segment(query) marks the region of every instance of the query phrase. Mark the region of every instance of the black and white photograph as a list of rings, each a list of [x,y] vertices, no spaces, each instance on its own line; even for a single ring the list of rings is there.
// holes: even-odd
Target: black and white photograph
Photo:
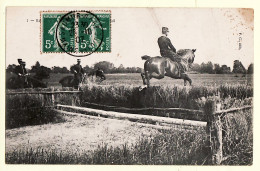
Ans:
[[[6,6],[5,11],[5,64],[0,66],[5,69],[5,112],[0,114],[4,116],[4,164],[10,166],[19,164],[26,165],[106,165],[209,166],[243,166],[252,167],[255,163],[253,143],[258,134],[253,131],[254,105],[254,28],[255,12],[254,8],[232,8],[210,7],[203,8],[179,7],[126,7],[52,6]]]

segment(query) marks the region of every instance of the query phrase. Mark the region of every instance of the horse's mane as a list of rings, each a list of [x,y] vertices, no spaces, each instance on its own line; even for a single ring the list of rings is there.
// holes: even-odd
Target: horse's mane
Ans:
[[[183,56],[187,54],[190,50],[191,49],[179,49],[177,52],[177,53],[179,56]]]
[[[179,55],[179,56],[182,60],[186,60],[190,59],[191,55],[193,55],[194,51],[195,51],[197,50],[192,51],[194,50],[188,49],[181,49],[177,51],[177,55]]]
[[[191,57],[192,54],[194,53],[189,53],[194,51],[190,49],[181,49],[177,51],[177,55],[179,55],[181,60],[180,64],[184,67],[186,71],[188,70],[189,66],[189,61]]]

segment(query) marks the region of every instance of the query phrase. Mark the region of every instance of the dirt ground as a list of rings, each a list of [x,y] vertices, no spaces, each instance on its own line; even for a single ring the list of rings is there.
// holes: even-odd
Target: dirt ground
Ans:
[[[52,149],[64,151],[76,152],[90,151],[95,149],[104,142],[109,146],[119,146],[127,143],[130,145],[135,142],[141,137],[148,136],[161,133],[157,128],[149,126],[150,125],[140,123],[136,123],[125,120],[121,120],[102,118],[87,116],[73,116],[65,115],[66,122],[53,124],[47,124],[35,126],[29,126],[18,128],[6,130],[6,152],[12,152],[13,150],[22,149]]]

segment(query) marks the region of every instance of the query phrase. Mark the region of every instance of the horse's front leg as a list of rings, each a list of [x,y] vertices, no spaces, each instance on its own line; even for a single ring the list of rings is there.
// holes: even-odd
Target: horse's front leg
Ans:
[[[191,87],[192,84],[192,81],[186,73],[186,78],[188,81]]]
[[[143,81],[143,85],[147,85],[146,78],[145,77],[145,73],[141,73],[141,77]]]
[[[183,73],[182,75],[181,73],[181,78],[184,79],[184,86],[188,85],[187,84],[187,80],[189,82],[190,86],[192,85],[192,81],[187,74]]]

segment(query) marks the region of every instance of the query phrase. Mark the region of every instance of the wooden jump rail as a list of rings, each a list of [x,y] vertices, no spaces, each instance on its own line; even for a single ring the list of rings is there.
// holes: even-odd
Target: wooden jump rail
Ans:
[[[224,110],[216,111],[216,113],[214,114],[219,115],[225,113],[233,113],[237,111],[250,109],[253,107],[249,105],[248,105],[246,106],[245,106],[237,108],[232,108]]]
[[[192,120],[205,121],[207,117],[204,112],[200,110],[196,110],[183,108],[154,108],[150,107],[146,108],[131,108],[115,106],[103,105],[94,103],[84,102],[83,104],[85,107],[98,109],[119,112],[132,113],[136,113],[144,115],[149,115],[166,117],[175,118]]]
[[[204,127],[206,126],[206,122],[196,121],[192,120],[188,120],[172,118],[162,117],[146,115],[136,114],[124,113],[111,111],[107,111],[96,109],[92,109],[90,108],[73,106],[63,105],[57,104],[56,107],[58,109],[67,109],[84,112],[84,114],[89,115],[99,116],[104,117],[114,118],[121,119],[128,119],[134,121],[142,121],[151,123],[151,122],[155,123],[159,122],[160,123],[173,124],[189,126],[197,126]]]
[[[121,107],[115,106],[103,105],[94,103],[84,102],[84,104],[94,105],[102,107],[113,108],[121,109],[126,110],[133,111],[137,110],[141,111],[152,110],[170,111],[176,111],[191,112],[196,112],[202,114],[203,114],[203,111],[190,109],[182,108],[151,108],[153,107],[145,108],[131,108]]]

